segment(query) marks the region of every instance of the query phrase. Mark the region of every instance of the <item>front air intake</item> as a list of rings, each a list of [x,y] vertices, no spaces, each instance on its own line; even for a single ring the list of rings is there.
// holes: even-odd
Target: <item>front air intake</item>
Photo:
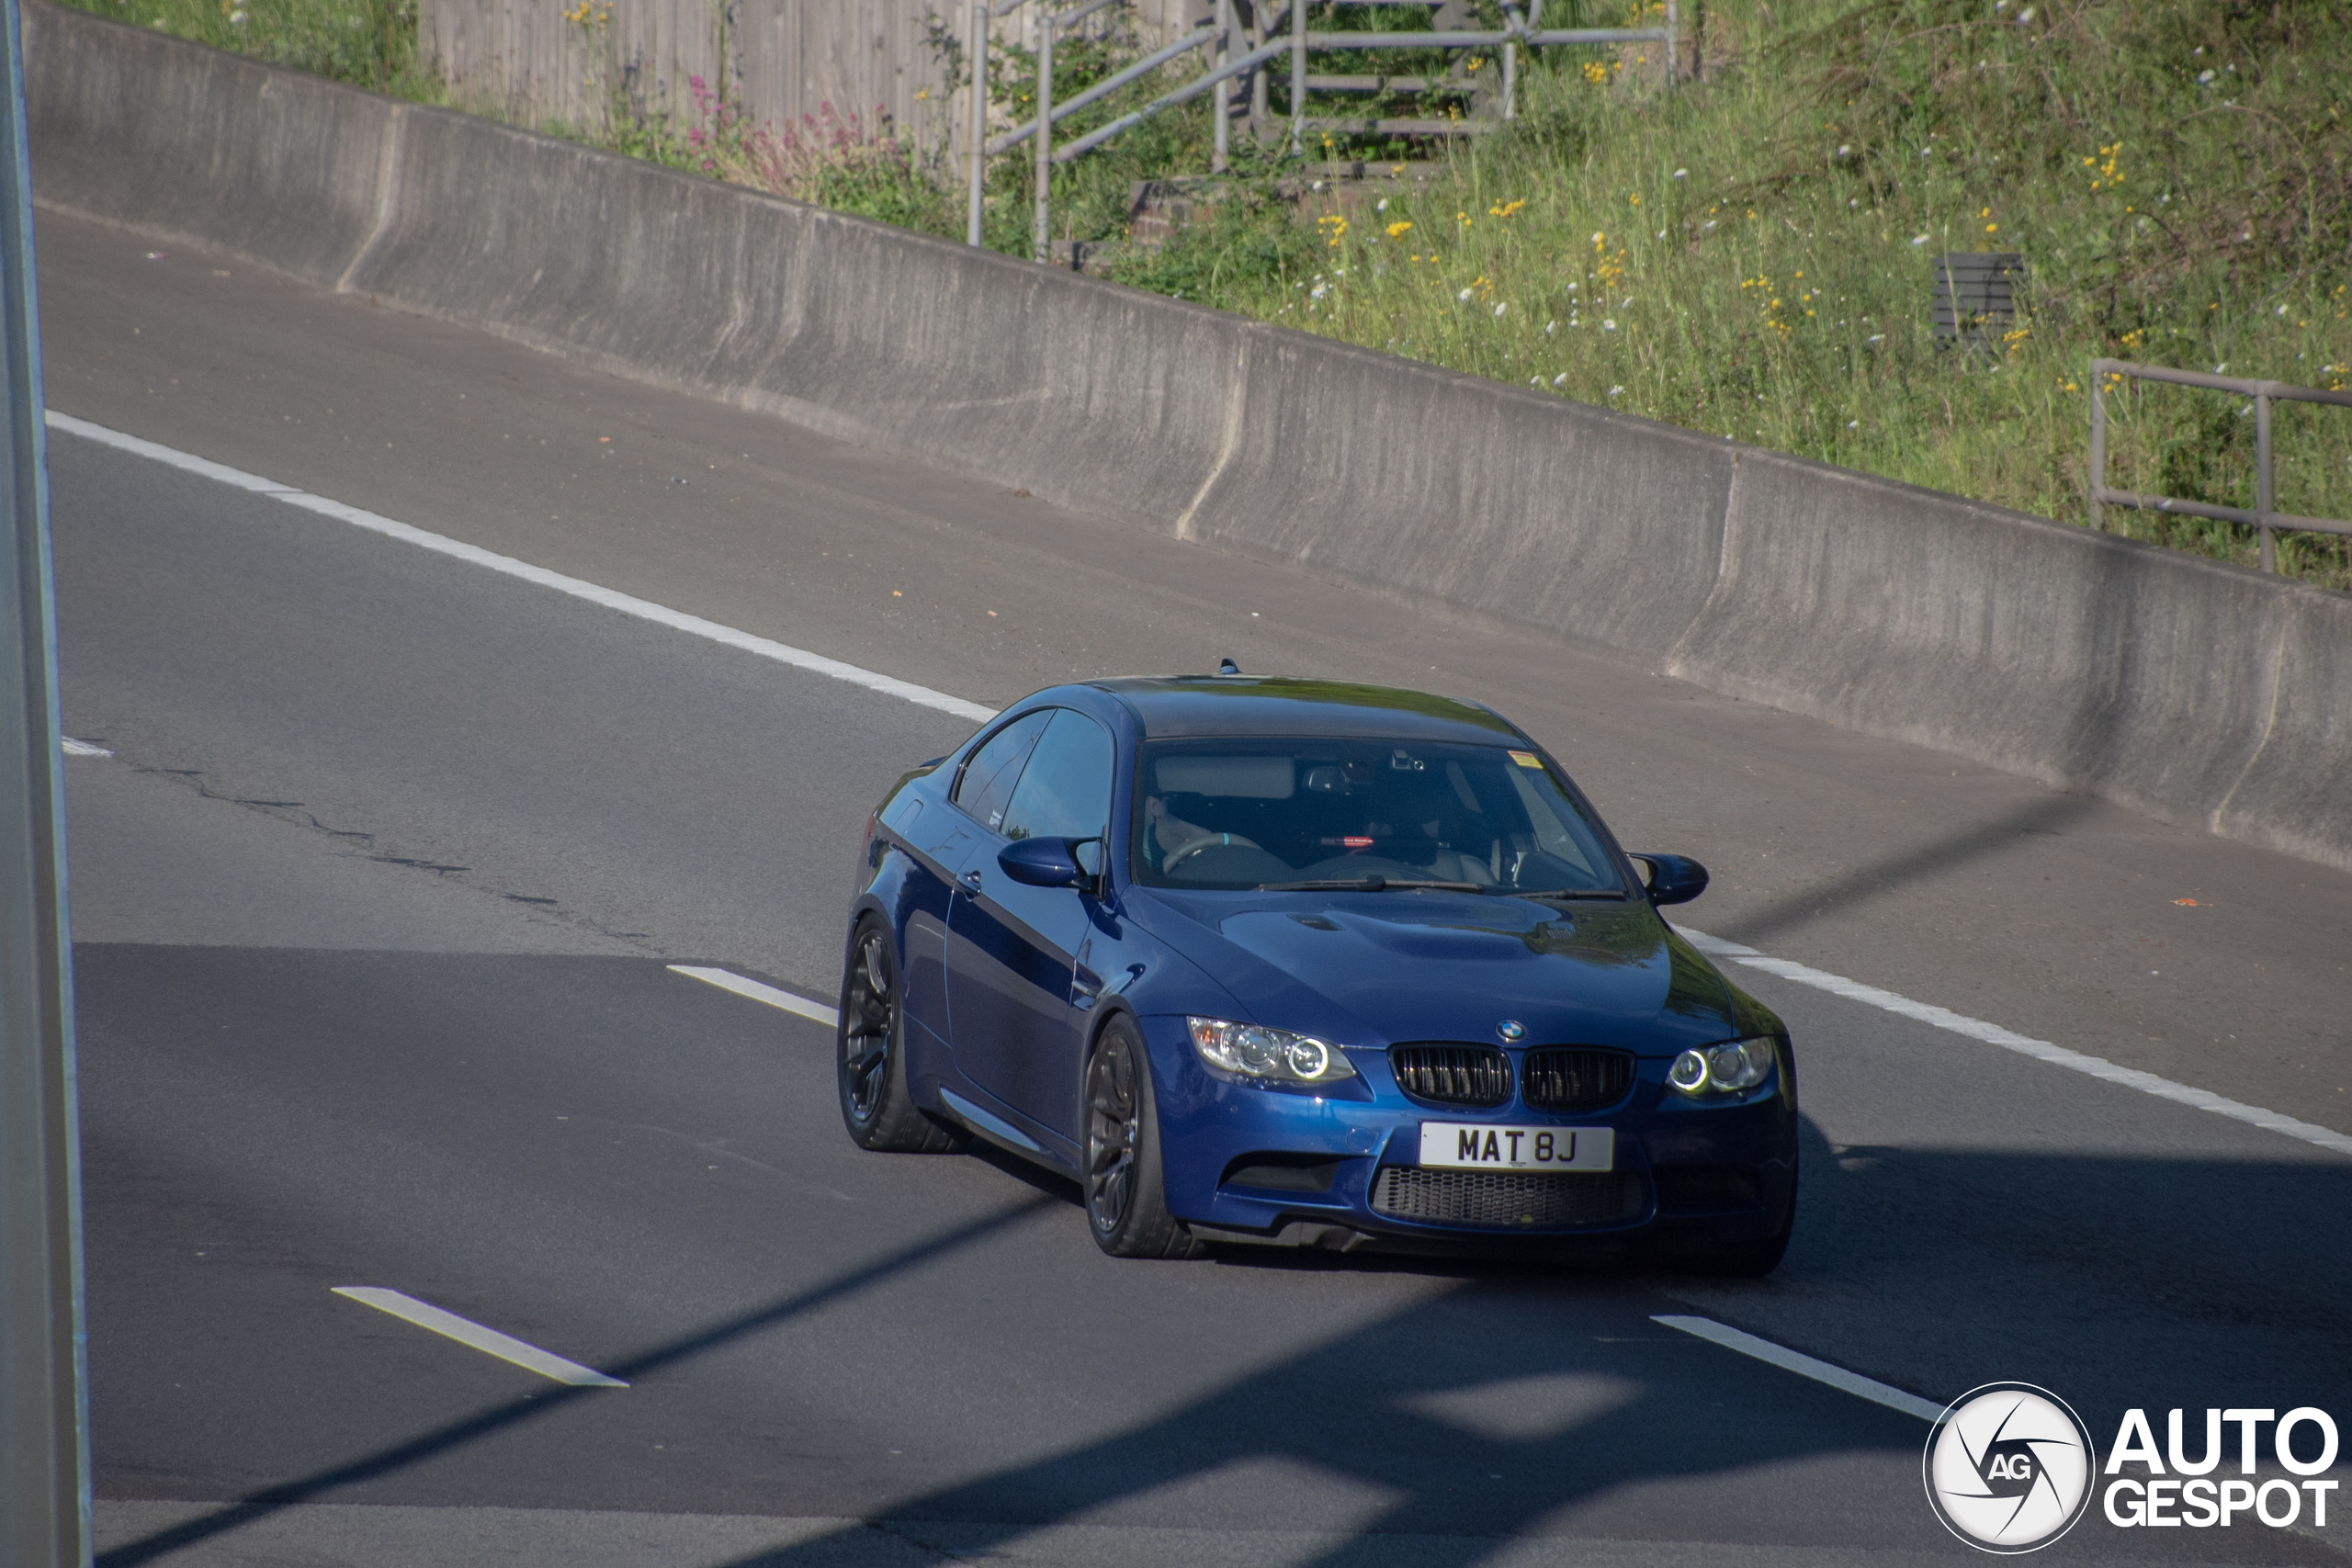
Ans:
[[[1379,1171],[1371,1200],[1374,1212],[1402,1220],[1468,1226],[1556,1228],[1618,1224],[1638,1217],[1644,1204],[1640,1178],[1628,1171],[1556,1174],[1389,1167]]]
[[[1432,1103],[1475,1107],[1502,1106],[1510,1097],[1512,1078],[1509,1059],[1501,1050],[1489,1046],[1453,1044],[1393,1045],[1388,1054],[1392,1073],[1400,1089],[1412,1099]]]

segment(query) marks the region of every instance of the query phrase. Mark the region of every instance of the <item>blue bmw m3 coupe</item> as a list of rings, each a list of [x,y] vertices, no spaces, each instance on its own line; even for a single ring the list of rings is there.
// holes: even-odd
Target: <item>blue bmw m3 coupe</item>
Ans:
[[[1094,681],[1050,689],[1011,706],[955,753],[907,774],[869,818],[848,923],[838,1049],[840,1104],[851,1136],[868,1150],[948,1151],[975,1135],[1079,1182],[1095,1242],[1116,1257],[1184,1257],[1212,1243],[1442,1250],[1502,1243],[1520,1250],[1611,1237],[1702,1271],[1759,1274],[1777,1265],[1791,1234],[1797,1179],[1796,1071],[1786,1031],[1657,914],[1703,891],[1705,870],[1679,855],[1625,853],[1560,766],[1521,730],[1485,707],[1408,690],[1232,675]]]

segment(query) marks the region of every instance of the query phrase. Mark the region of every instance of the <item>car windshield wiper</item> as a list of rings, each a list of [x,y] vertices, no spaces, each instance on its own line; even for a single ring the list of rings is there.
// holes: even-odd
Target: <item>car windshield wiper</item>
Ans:
[[[1475,883],[1388,878],[1374,874],[1357,879],[1324,879],[1260,885],[1260,891],[1354,891],[1375,892],[1396,890],[1430,890],[1477,893],[1489,891],[1484,885]]]
[[[1542,900],[1600,900],[1623,901],[1628,897],[1622,889],[1562,889],[1544,890],[1497,889],[1510,896]]]

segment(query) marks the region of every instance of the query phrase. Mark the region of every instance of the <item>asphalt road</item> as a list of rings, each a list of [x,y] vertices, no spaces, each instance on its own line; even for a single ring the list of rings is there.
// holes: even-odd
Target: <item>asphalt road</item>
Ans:
[[[1710,1287],[1667,1275],[1234,1255],[1190,1266],[1112,1263],[1089,1243],[1070,1190],[1005,1162],[864,1155],[840,1133],[824,1028],[668,971],[707,962],[826,997],[850,846],[874,792],[967,726],[61,435],[51,442],[66,728],[114,752],[67,762],[81,1013],[96,1476],[108,1562],[914,1563],[981,1553],[1035,1562],[1871,1562],[1968,1557],[1919,1497],[1919,1421],[1657,1325],[1653,1314],[1699,1312],[1937,1401],[1995,1378],[2056,1388],[2106,1440],[2124,1407],[2317,1404],[2352,1415],[2343,1336],[2352,1159],[1751,970],[1739,976],[1797,1029],[1804,1066],[1807,1176],[1796,1247],[1770,1280]],[[1147,537],[465,334],[44,214],[40,232],[52,406],[699,615],[989,703],[1072,673],[1210,664],[1411,680],[1497,702],[1553,742],[1629,838],[1698,853],[1724,874],[1690,919],[1716,934],[2342,1130],[2348,879],[1945,760],[1715,699],[1521,636],[1435,624],[1358,594]],[[2075,1561],[2330,1562],[2352,1529],[2120,1533],[2093,1517],[2062,1548]],[[627,1380],[627,1390],[570,1390],[331,1293],[351,1284],[394,1288]]]
[[[2352,992],[2352,878],[1954,759],[1730,700],[1531,636],[1446,623],[1311,577],[1136,532],[732,409],[595,374],[477,333],[322,293],[235,263],[42,212],[38,219],[50,406],[711,620],[993,705],[1073,675],[1213,669],[1228,653],[1246,669],[1409,683],[1493,703],[1546,741],[1633,844],[1694,854],[1716,874],[1692,921],[1720,936],[2351,1134],[2352,1071],[2344,998]],[[799,978],[830,985],[830,956]]]

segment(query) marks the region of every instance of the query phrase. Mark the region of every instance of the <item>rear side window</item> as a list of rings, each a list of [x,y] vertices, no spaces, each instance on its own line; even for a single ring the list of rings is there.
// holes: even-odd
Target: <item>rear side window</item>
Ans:
[[[1007,804],[1036,741],[1058,710],[1043,709],[1022,716],[993,734],[966,763],[952,796],[957,805],[993,831],[1001,829]]]
[[[1095,721],[1078,711],[1057,710],[1051,724],[1035,746],[1013,792],[1001,829],[1010,840],[1028,837],[1097,839],[1106,832],[1114,768],[1114,744],[1108,733]]]

